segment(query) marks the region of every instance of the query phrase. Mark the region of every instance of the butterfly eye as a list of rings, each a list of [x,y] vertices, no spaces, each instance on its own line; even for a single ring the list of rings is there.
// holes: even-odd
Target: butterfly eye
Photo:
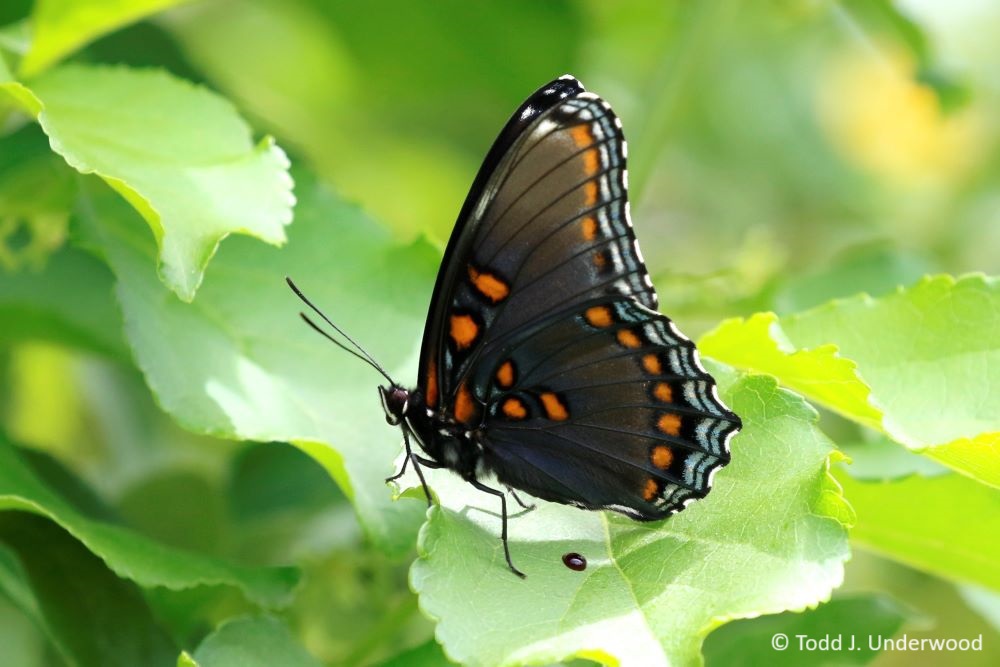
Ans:
[[[409,392],[399,387],[392,387],[388,388],[379,386],[380,399],[384,410],[387,423],[391,425],[396,425],[400,423],[406,413],[409,399]]]

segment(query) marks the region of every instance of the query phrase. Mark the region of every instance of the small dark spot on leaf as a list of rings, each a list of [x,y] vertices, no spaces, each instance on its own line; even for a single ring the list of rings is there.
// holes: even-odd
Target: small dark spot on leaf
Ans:
[[[582,571],[586,569],[587,565],[586,559],[581,555],[574,552],[563,554],[562,560],[566,567],[575,571]]]

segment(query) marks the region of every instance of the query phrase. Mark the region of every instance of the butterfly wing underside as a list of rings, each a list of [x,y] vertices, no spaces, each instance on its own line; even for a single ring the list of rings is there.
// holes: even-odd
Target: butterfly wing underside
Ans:
[[[729,461],[728,441],[740,426],[739,419],[720,402],[713,379],[700,364],[694,345],[664,316],[656,312],[657,299],[637,245],[628,214],[624,143],[619,122],[605,102],[566,76],[537,91],[510,120],[488,156],[460,216],[439,275],[421,355],[420,386],[430,410],[447,414],[477,433],[485,464],[501,481],[545,499],[594,509],[609,508],[643,520],[661,518],[709,492],[713,472]]]

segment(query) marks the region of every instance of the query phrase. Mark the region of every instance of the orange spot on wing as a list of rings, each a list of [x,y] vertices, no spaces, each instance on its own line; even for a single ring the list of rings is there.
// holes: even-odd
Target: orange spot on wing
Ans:
[[[540,397],[544,409],[548,418],[555,421],[561,421],[566,420],[569,416],[568,410],[558,395],[552,392],[542,392]]]
[[[643,498],[648,502],[652,501],[659,494],[659,486],[654,478],[648,478],[645,483],[642,494]]]
[[[584,316],[586,320],[590,325],[601,328],[607,327],[611,325],[613,321],[611,312],[609,308],[605,306],[594,306],[586,310]]]
[[[504,414],[509,418],[518,420],[523,419],[527,416],[527,409],[521,400],[515,397],[508,397],[503,403],[501,407]]]
[[[496,373],[496,381],[501,388],[508,388],[513,385],[515,377],[514,367],[512,361],[507,360],[499,367]]]
[[[658,445],[653,448],[650,459],[653,465],[660,469],[665,470],[670,466],[673,460],[673,453],[670,447],[663,445]]]
[[[597,149],[589,149],[582,154],[584,165],[584,173],[588,176],[592,176],[597,173],[599,165],[599,155]]]
[[[664,433],[671,436],[678,436],[680,432],[681,422],[680,416],[670,413],[665,413],[660,416],[657,422],[657,428]]]
[[[464,382],[460,386],[454,404],[454,415],[456,420],[464,423],[468,423],[476,412],[474,402],[471,393]]]
[[[476,289],[494,303],[498,303],[508,296],[510,289],[506,283],[492,274],[487,272],[482,272],[469,265],[468,270],[469,278]]]
[[[592,180],[583,184],[584,194],[584,204],[589,206],[596,204],[598,196],[598,184]]]
[[[662,365],[659,358],[656,354],[653,353],[647,354],[642,357],[642,367],[648,374],[658,375],[662,373]]]
[[[436,362],[432,357],[428,366],[426,381],[426,402],[428,407],[436,407],[438,399],[438,384]]]
[[[668,403],[672,401],[672,387],[667,383],[663,382],[659,382],[654,386],[653,393],[654,397],[659,401]]]
[[[583,238],[588,241],[591,241],[595,239],[597,235],[598,226],[596,220],[592,217],[586,217],[581,222]]]
[[[593,143],[593,137],[589,125],[581,125],[571,128],[570,131],[571,137],[578,148],[583,148]]]
[[[639,336],[631,330],[626,329],[622,329],[617,332],[617,339],[622,346],[629,348],[637,348],[641,346],[642,342]]]
[[[606,267],[608,262],[607,255],[605,251],[598,251],[593,254],[593,263],[597,268],[602,269]]]
[[[450,336],[460,350],[468,348],[476,339],[479,333],[479,326],[471,316],[466,314],[450,315]]]

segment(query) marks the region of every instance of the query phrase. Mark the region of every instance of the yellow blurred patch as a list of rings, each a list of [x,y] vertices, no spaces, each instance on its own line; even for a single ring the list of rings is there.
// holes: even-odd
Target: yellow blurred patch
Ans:
[[[887,47],[851,53],[833,62],[821,80],[818,97],[820,117],[833,144],[853,162],[890,180],[906,185],[931,181],[950,182],[957,179],[982,158],[982,124],[975,108],[971,106],[947,115],[943,113],[938,98],[933,89],[916,81],[916,65],[903,55]]]
[[[71,353],[62,348],[46,344],[34,343],[17,346],[12,352],[9,370],[11,397],[7,410],[6,423],[10,434],[15,441],[50,451],[68,453],[74,449],[83,429],[82,404],[75,380],[76,360]]]

